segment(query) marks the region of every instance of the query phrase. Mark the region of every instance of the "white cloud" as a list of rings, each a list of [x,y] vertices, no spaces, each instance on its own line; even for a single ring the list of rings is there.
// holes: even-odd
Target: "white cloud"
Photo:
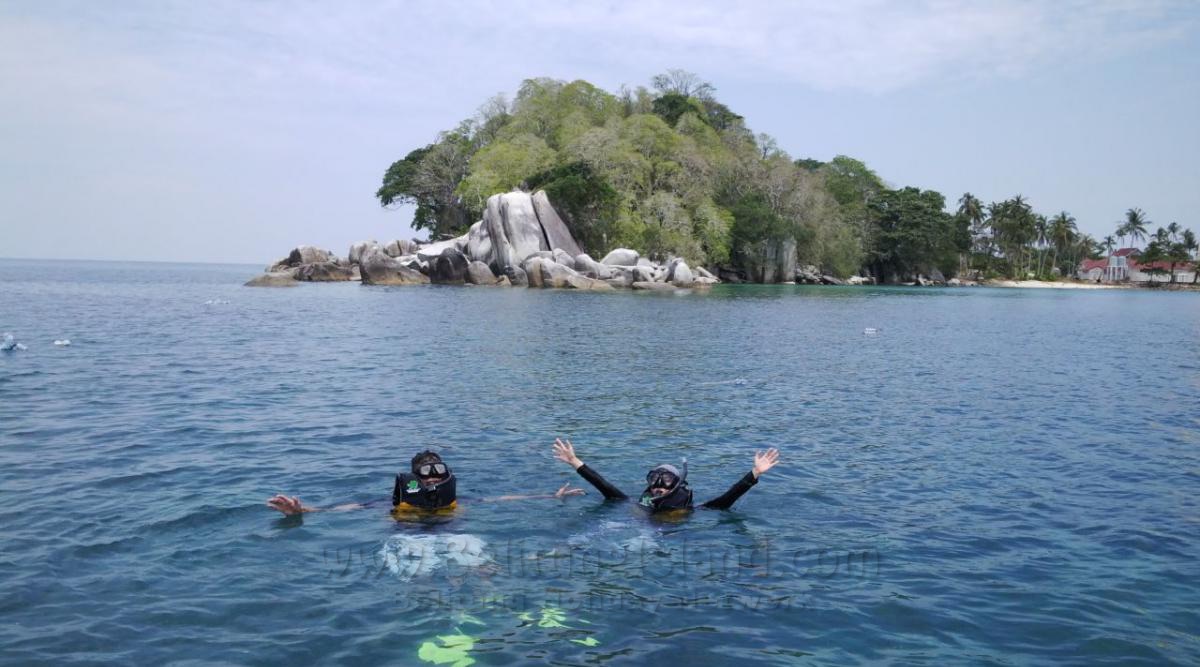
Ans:
[[[230,237],[251,228],[281,238],[318,241],[317,234],[359,234],[330,228],[329,220],[379,220],[372,185],[387,163],[463,118],[494,92],[512,92],[525,77],[585,78],[605,88],[642,84],[666,68],[686,68],[721,86],[786,92],[819,91],[887,96],[894,103],[912,89],[952,86],[962,80],[1019,79],[1181,44],[1195,50],[1197,6],[1168,2],[968,2],[964,0],[804,2],[549,2],[529,0],[499,3],[355,2],[341,6],[317,2],[46,2],[0,4],[0,196],[6,212],[58,222],[68,240],[73,223],[145,228],[144,244],[195,249],[198,258],[221,257]],[[784,103],[779,99],[727,99],[754,127],[779,134],[779,127],[760,127],[756,115]],[[183,198],[190,203],[180,218],[173,238],[153,219]],[[33,249],[50,244],[31,226],[17,241]],[[61,197],[59,182],[70,182],[77,198]],[[280,247],[245,251],[274,257]],[[150,256],[174,257],[150,248]]]

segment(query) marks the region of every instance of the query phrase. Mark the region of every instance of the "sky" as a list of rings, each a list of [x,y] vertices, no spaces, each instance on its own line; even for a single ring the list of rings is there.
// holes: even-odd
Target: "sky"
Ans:
[[[411,209],[384,210],[373,196],[388,165],[468,117],[497,92],[511,96],[526,78],[585,79],[607,90],[648,84],[653,75],[675,67],[693,72],[716,86],[716,97],[795,158],[848,155],[864,161],[891,185],[938,190],[951,206],[966,191],[989,203],[1022,193],[1039,213],[1072,213],[1084,233],[1110,235],[1128,207],[1143,208],[1154,227],[1174,221],[1200,232],[1200,3],[1102,0],[1033,2],[972,0],[799,2],[457,2],[229,2],[0,0],[0,257],[249,263],[267,265],[301,243],[345,253],[354,241],[418,237],[409,227]]]

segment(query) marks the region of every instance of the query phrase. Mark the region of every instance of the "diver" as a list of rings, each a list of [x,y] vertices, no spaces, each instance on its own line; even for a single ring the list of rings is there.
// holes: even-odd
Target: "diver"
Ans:
[[[410,471],[396,473],[391,501],[393,512],[409,510],[448,510],[457,508],[456,477],[437,452],[426,450],[415,455],[411,461]],[[365,503],[350,503],[325,508],[303,505],[298,497],[278,494],[267,501],[267,506],[288,516],[321,511],[345,511],[377,506],[382,500]],[[584,489],[572,488],[568,482],[552,495],[507,495],[483,501],[559,498],[585,494]]]
[[[687,484],[687,464],[685,458],[682,471],[670,464],[660,465],[650,470],[646,477],[647,485],[638,499],[638,504],[652,512],[675,510],[691,510],[693,506],[692,491]],[[780,453],[774,447],[755,453],[753,468],[723,494],[702,504],[701,507],[712,509],[728,509],[747,491],[756,484],[760,476],[778,463]],[[627,495],[607,481],[576,456],[572,443],[568,440],[556,439],[554,446],[554,454],[556,458],[572,466],[577,472],[603,495],[605,499],[628,499]]]

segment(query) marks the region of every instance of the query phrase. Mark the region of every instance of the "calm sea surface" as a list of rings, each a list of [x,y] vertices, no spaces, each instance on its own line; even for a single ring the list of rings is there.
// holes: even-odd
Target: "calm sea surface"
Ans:
[[[281,290],[241,288],[261,267],[0,260],[0,333],[11,330],[29,350],[0,354],[0,660],[7,664],[599,664],[1196,664],[1200,657],[1200,294],[1102,291],[721,286],[704,295],[605,294],[432,286],[389,288],[332,283]],[[490,502],[502,494],[548,494],[565,482],[587,484],[550,454],[558,435],[572,438],[582,458],[630,494],[640,490],[647,467],[688,459],[697,501],[718,495],[750,468],[755,449],[780,447],[783,461],[728,512],[700,511],[681,521],[657,521],[598,496]],[[461,508],[450,518],[396,522],[386,506],[286,520],[263,504],[281,490],[318,506],[388,498],[394,473],[426,446],[439,448],[457,473]]]

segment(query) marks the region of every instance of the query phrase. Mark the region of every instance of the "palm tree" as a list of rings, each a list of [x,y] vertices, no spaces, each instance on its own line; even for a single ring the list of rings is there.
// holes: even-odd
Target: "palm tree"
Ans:
[[[1147,226],[1151,222],[1146,218],[1146,214],[1139,208],[1132,208],[1126,211],[1125,233],[1131,238],[1131,242],[1135,242],[1139,240],[1145,240],[1147,237]]]
[[[1065,211],[1061,211],[1050,222],[1049,236],[1054,249],[1052,266],[1057,267],[1057,261],[1060,250],[1067,248],[1077,232],[1076,225],[1076,220]]]
[[[1040,280],[1042,276],[1045,255],[1044,248],[1049,239],[1049,224],[1047,219],[1044,215],[1036,214],[1033,220],[1033,233],[1035,245],[1038,252],[1038,268],[1036,276]]]
[[[1182,242],[1186,250],[1195,258],[1198,249],[1200,251],[1195,235],[1191,229],[1185,229],[1182,234]],[[1196,284],[1200,276],[1200,266],[1193,266],[1193,284]]]
[[[1106,250],[1106,254],[1111,256],[1111,255],[1117,245],[1113,236],[1109,235],[1104,237],[1103,241],[1101,242],[1101,246]]]
[[[972,194],[968,192],[963,194],[959,201],[958,214],[968,220],[971,226],[973,251],[978,252],[986,252],[990,257],[990,247],[985,236],[987,229],[984,207],[981,201]]]

